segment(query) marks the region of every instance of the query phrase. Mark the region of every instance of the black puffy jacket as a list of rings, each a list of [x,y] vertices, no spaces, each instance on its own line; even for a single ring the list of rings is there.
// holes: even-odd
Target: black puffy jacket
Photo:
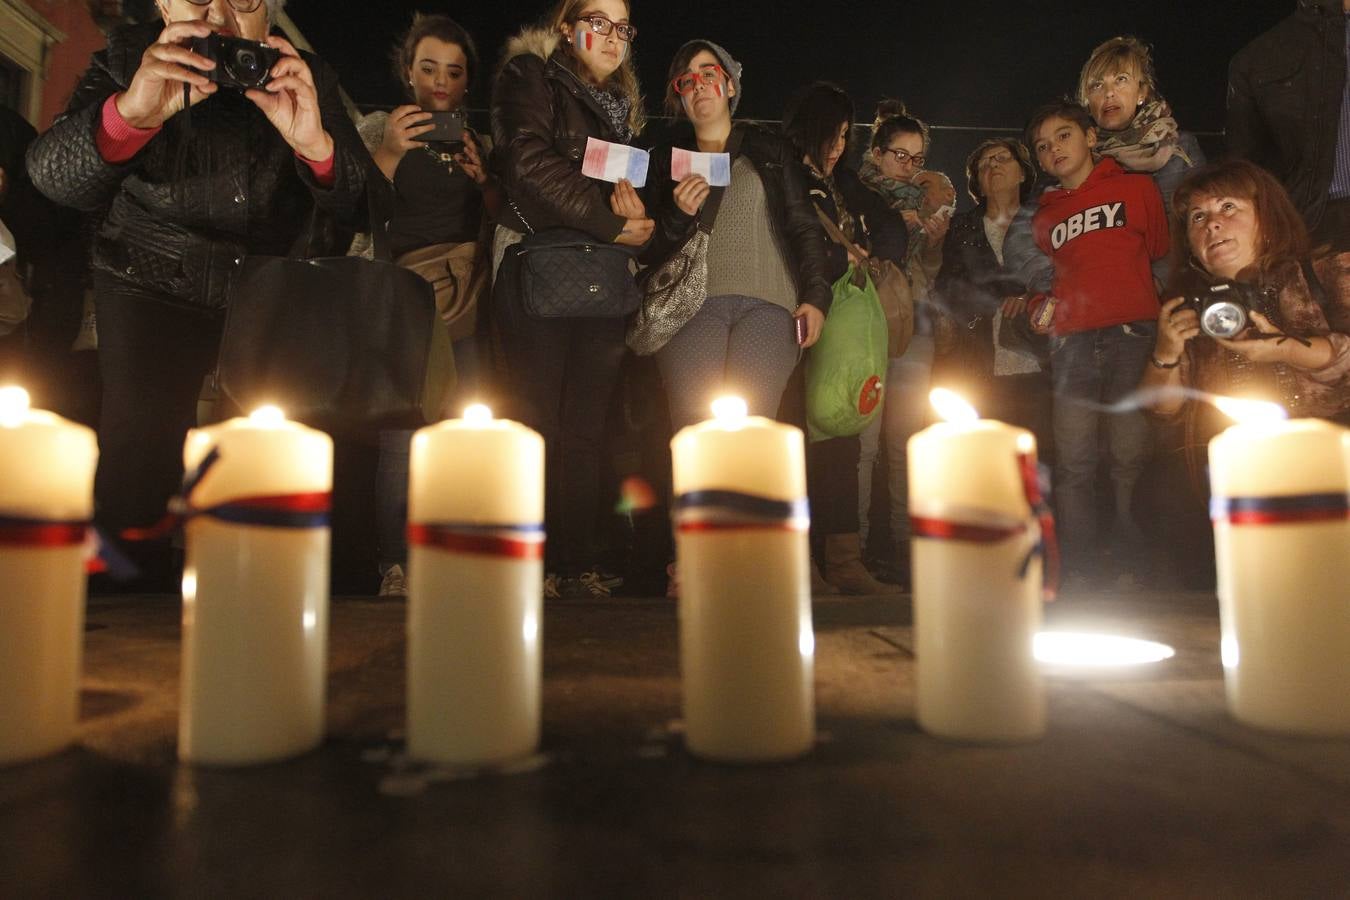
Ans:
[[[588,137],[615,143],[627,143],[616,131],[601,106],[561,59],[560,35],[541,29],[528,29],[512,39],[494,85],[491,114],[494,145],[492,166],[504,185],[509,204],[502,214],[503,224],[520,232],[559,227],[576,228],[608,243],[618,237],[626,220],[612,211],[609,201],[612,186],[580,174]]]
[[[104,161],[95,144],[105,100],[129,86],[145,51],[163,28],[160,22],[115,29],[80,80],[65,113],[28,150],[28,167],[34,185],[56,202],[89,212],[107,211],[93,247],[93,268],[187,306],[219,313],[226,305],[231,273],[245,255],[287,255],[308,232],[307,250],[335,253],[342,244],[342,235],[360,222],[370,159],[342,105],[336,73],[311,54],[303,54],[317,85],[323,124],[335,143],[334,183],[325,189],[253,103],[236,91],[224,90],[171,119],[132,160],[118,166]]]
[[[747,157],[760,175],[772,217],[770,224],[778,238],[793,269],[800,303],[807,303],[828,312],[832,297],[831,280],[828,276],[829,262],[824,241],[825,235],[809,196],[802,166],[790,144],[777,134],[747,123],[737,123],[739,152]],[[697,150],[692,127],[682,126],[672,143],[653,151],[648,178],[647,200],[649,213],[655,220],[654,236],[642,255],[647,262],[656,265],[668,258],[693,234],[695,219],[682,211],[672,198],[675,184],[670,177],[672,147]]]
[[[1341,0],[1299,0],[1296,11],[1236,54],[1229,67],[1227,138],[1228,152],[1264,166],[1280,179],[1310,226],[1315,227],[1321,219],[1332,179],[1346,72],[1345,21]]]

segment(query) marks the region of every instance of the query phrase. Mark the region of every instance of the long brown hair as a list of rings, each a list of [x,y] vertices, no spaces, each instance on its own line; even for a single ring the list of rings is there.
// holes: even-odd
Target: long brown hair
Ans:
[[[610,77],[610,89],[629,100],[627,123],[635,136],[641,132],[646,122],[644,101],[634,63],[633,49],[631,45],[620,66]],[[544,26],[553,34],[561,34],[564,25],[575,20],[584,12],[590,0],[559,0],[544,20]],[[581,62],[569,48],[563,55],[569,65],[579,77],[583,74],[580,70]],[[632,0],[622,0],[631,18],[632,10]]]
[[[1254,264],[1243,273],[1257,280],[1273,275],[1278,268],[1306,258],[1311,250],[1307,228],[1283,186],[1263,168],[1247,160],[1231,159],[1196,168],[1185,177],[1173,195],[1170,219],[1171,236],[1170,281],[1177,282],[1191,269],[1193,259],[1189,241],[1188,220],[1193,201],[1209,197],[1236,197],[1252,202],[1258,229],[1259,249]]]

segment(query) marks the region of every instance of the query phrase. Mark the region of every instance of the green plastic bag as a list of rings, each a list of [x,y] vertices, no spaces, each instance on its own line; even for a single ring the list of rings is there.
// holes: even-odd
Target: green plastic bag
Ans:
[[[864,431],[880,410],[887,367],[887,323],[875,288],[865,268],[851,267],[833,286],[833,300],[820,339],[808,352],[806,375],[806,400],[808,435],[811,441],[856,435]]]

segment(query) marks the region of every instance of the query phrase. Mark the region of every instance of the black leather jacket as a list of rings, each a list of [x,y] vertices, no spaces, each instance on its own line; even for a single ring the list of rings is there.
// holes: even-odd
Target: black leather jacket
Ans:
[[[1229,67],[1227,141],[1229,152],[1262,165],[1279,178],[1311,227],[1321,221],[1333,172],[1346,70],[1345,21],[1341,0],[1298,0],[1298,10],[1235,54]]]
[[[800,303],[807,303],[828,312],[832,297],[824,232],[808,194],[802,166],[790,144],[780,136],[755,125],[737,122],[740,143],[739,152],[747,157],[760,175],[772,216],[770,224],[781,243],[794,274]],[[648,213],[655,221],[654,235],[643,254],[644,261],[656,265],[668,258],[693,234],[696,220],[679,209],[673,198],[674,182],[669,178],[673,146],[697,150],[692,128],[685,126],[670,144],[653,151],[648,176],[647,202]]]
[[[335,143],[334,184],[323,188],[254,104],[236,91],[225,90],[166,122],[163,129],[129,162],[119,165],[105,163],[95,143],[105,100],[128,87],[148,46],[159,36],[161,22],[115,29],[82,77],[65,112],[29,149],[28,166],[34,185],[56,202],[87,211],[106,212],[93,247],[92,268],[135,286],[152,290],[172,302],[218,314],[226,306],[230,276],[244,255],[285,255],[297,248],[310,252],[337,252],[361,218],[369,158],[341,103],[336,73],[312,55],[303,54],[317,85],[323,124]]]
[[[580,174],[588,137],[624,144],[600,105],[561,60],[557,34],[529,28],[512,40],[494,86],[491,117],[494,146],[492,167],[502,180],[509,202],[500,215],[503,224],[519,232],[560,227],[575,228],[611,243],[620,233],[626,220],[612,211],[609,202],[612,186]]]

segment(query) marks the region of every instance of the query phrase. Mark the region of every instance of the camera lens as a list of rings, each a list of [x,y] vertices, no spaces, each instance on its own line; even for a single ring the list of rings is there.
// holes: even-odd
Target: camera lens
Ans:
[[[1247,315],[1245,309],[1239,304],[1229,301],[1222,301],[1206,306],[1201,315],[1201,326],[1203,331],[1212,337],[1227,339],[1235,337],[1247,327]]]
[[[247,48],[237,48],[231,55],[227,68],[231,76],[238,82],[246,86],[256,86],[261,83],[264,68],[260,56],[255,50]]]

